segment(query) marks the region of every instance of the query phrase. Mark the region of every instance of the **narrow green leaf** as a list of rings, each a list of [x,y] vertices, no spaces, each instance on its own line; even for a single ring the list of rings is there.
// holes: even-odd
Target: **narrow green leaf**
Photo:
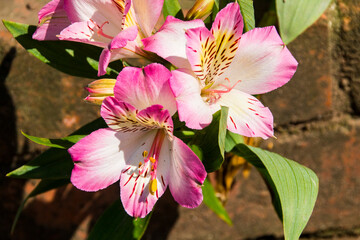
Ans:
[[[73,133],[69,136],[59,139],[51,139],[39,137],[31,136],[23,132],[22,133],[23,135],[32,141],[39,144],[47,146],[56,148],[67,149],[84,137],[89,134],[93,131],[100,128],[106,128],[107,126],[105,122],[102,118],[99,118],[84,126]]]
[[[211,172],[219,169],[224,159],[225,143],[227,123],[228,108],[223,106],[220,111],[214,114],[212,123],[201,131],[198,131],[196,135],[191,142],[190,146],[199,157],[202,161],[204,165],[207,172]]]
[[[97,77],[98,60],[101,53],[102,49],[88,44],[66,41],[38,41],[31,38],[36,29],[36,26],[32,26],[25,24],[2,20],[4,25],[21,45],[28,51],[36,57],[54,68],[71,75],[76,76],[96,79]],[[109,77],[116,78],[119,72],[122,68],[122,63],[119,61],[111,63],[111,67],[107,68],[107,74],[101,77]]]
[[[67,149],[71,147],[71,146],[82,138],[86,136],[87,135],[72,135],[64,138],[58,139],[53,139],[43,138],[39,137],[31,136],[23,132],[22,133],[23,135],[32,141],[39,144],[47,146],[56,148]]]
[[[138,218],[136,219],[129,216],[124,210],[120,200],[118,200],[108,208],[98,220],[91,231],[89,235],[88,240],[104,240],[127,239],[141,239],[147,227],[151,217],[152,213],[148,214],[145,218]]]
[[[181,8],[180,4],[179,4],[178,0],[165,0],[163,6],[163,13],[165,20],[168,15],[173,16],[179,19],[183,20],[184,18]]]
[[[220,112],[219,128],[218,135],[218,144],[222,158],[224,158],[225,146],[227,131],[227,127],[228,109],[229,111],[228,107],[222,106]]]
[[[27,201],[32,197],[34,197],[40,194],[59,187],[69,183],[69,180],[67,179],[60,179],[58,180],[41,180],[40,182],[27,197],[23,200],[18,209],[14,220],[11,229],[11,233],[13,233],[16,226],[17,222],[24,207]]]
[[[285,240],[291,240],[299,238],[309,219],[313,210],[316,200],[318,192],[318,179],[314,172],[307,168],[291,160],[285,158],[277,154],[243,144],[239,144],[233,149],[233,153],[243,157],[257,168],[263,176],[271,191],[274,207],[283,223]]]
[[[255,28],[255,17],[254,13],[253,0],[238,0],[238,2],[240,6],[240,10],[243,17],[244,23],[244,32],[246,32]]]
[[[44,152],[34,159],[28,162],[22,166],[7,174],[8,177],[22,178],[45,179],[67,179],[70,177],[73,166],[73,162],[69,154],[66,149],[56,148],[53,147]],[[66,144],[73,144],[84,136],[89,134],[93,131],[103,127],[107,126],[102,118],[99,118],[87,124],[78,130],[68,137],[64,138],[66,140]],[[46,143],[50,139],[43,139],[34,137],[36,141],[42,141]],[[55,144],[60,144],[64,144],[64,142],[59,141]]]
[[[10,177],[30,179],[70,179],[71,171],[74,165],[72,160],[69,154],[66,149],[50,148],[34,159],[28,162],[22,166],[14,170],[6,175],[6,176]]]
[[[202,188],[203,196],[203,202],[216,214],[224,221],[228,224],[232,226],[232,222],[227,212],[224,207],[220,201],[215,195],[215,191],[212,186],[210,182],[206,179]]]
[[[317,20],[330,4],[331,0],[285,0],[276,0],[276,8],[277,14],[279,21],[280,32],[283,42],[286,44],[290,43],[293,40],[299,35],[307,28]]]

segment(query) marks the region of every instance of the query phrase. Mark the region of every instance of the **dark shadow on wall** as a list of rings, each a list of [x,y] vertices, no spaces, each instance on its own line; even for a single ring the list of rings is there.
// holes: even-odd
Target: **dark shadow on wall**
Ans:
[[[16,56],[16,48],[12,46],[3,56],[0,66],[0,190],[1,188],[0,195],[1,202],[0,209],[0,231],[2,238],[6,239],[10,238],[10,230],[12,221],[21,200],[24,181],[15,179],[6,178],[5,176],[14,166],[14,161],[17,151],[17,147],[16,120],[14,103],[5,83],[10,71],[12,67],[13,61]]]

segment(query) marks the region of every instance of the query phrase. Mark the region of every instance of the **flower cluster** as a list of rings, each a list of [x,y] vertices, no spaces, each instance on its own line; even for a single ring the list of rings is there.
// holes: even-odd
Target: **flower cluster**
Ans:
[[[202,186],[207,174],[200,160],[183,141],[174,136],[172,116],[177,112],[180,120],[188,127],[194,129],[202,129],[211,123],[213,114],[223,106],[229,107],[227,129],[232,132],[249,137],[261,137],[265,139],[273,136],[273,118],[271,112],[253,95],[269,92],[287,83],[296,71],[297,63],[282,41],[274,27],[256,28],[243,34],[243,22],[238,3],[230,3],[218,13],[210,30],[205,25],[201,19],[184,21],[168,16],[159,30],[154,30],[162,11],[163,0],[52,0],[39,13],[39,27],[32,38],[40,40],[65,40],[87,43],[103,48],[99,61],[98,76],[104,75],[110,61],[122,59],[134,67],[126,67],[121,71],[116,80],[108,79],[98,80],[87,87],[90,93],[87,100],[101,105],[101,115],[109,127],[98,130],[84,138],[69,149],[74,165],[70,181],[78,188],[87,191],[96,191],[105,188],[119,180],[121,200],[128,214],[135,217],[145,217],[168,186],[175,200],[184,207],[197,207],[202,201]],[[171,71],[155,61],[154,57],[169,61],[173,66]]]

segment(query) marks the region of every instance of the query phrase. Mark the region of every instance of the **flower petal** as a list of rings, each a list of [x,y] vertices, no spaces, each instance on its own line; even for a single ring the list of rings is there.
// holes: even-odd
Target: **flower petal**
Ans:
[[[139,122],[136,117],[138,110],[130,104],[120,101],[113,97],[107,97],[103,102],[101,109],[101,115],[109,127],[117,131],[126,132],[130,132],[145,131],[144,125]]]
[[[142,141],[142,137],[143,133],[121,133],[108,129],[99,129],[82,139],[68,150],[74,162],[74,168],[71,175],[71,182],[78,188],[85,191],[96,191],[103,189],[119,180],[121,172],[125,165],[124,159],[138,148],[138,142]]]
[[[147,126],[149,130],[150,129],[162,128],[162,129],[166,130],[169,137],[172,138],[173,130],[173,122],[168,110],[164,109],[163,106],[159,105],[153,105],[141,111],[137,114],[137,120],[145,126]]]
[[[118,76],[114,91],[115,97],[120,101],[128,102],[139,110],[147,108],[147,107],[155,104],[159,104],[169,111],[170,115],[173,115],[176,111],[176,106],[174,96],[169,85],[169,79],[171,75],[170,71],[160,64],[154,63],[143,68],[127,67],[122,70]]]
[[[117,36],[113,38],[109,44],[108,48],[105,48],[102,52],[100,56],[98,71],[98,76],[100,76],[106,74],[106,69],[108,65],[111,60],[116,60],[118,59],[114,58],[115,55],[119,56],[119,54],[117,50],[114,54],[114,50],[120,49],[126,46],[128,42],[128,41],[132,41],[136,38],[138,33],[137,30],[137,26],[132,26],[134,27],[127,28],[120,32]]]
[[[40,40],[58,40],[57,35],[65,28],[71,24],[69,20],[63,7],[63,0],[53,0],[47,4],[39,11],[38,16],[39,21],[38,22],[38,27],[33,35],[33,39]]]
[[[234,89],[227,93],[222,95],[217,104],[224,106],[228,106],[229,108],[227,124],[227,129],[235,133],[249,137],[261,137],[265,139],[273,136],[273,117],[269,109],[263,106],[261,102],[256,98],[246,93]]]
[[[167,178],[169,167],[170,154],[168,146],[168,141],[164,141],[161,153],[159,159],[156,180],[157,178],[157,186],[155,194],[151,194],[149,190],[149,186],[151,178],[151,165],[149,160],[147,163],[143,162],[143,151],[149,151],[155,137],[157,131],[147,131],[139,142],[139,148],[130,157],[126,159],[126,164],[120,178],[120,188],[121,200],[126,211],[130,215],[134,217],[145,217],[152,209],[157,200],[165,192],[167,185],[162,179]],[[139,176],[139,166],[143,167],[144,172]],[[138,163],[142,162],[142,164]]]
[[[60,40],[64,40],[80,42],[94,45],[96,46],[105,48],[107,45],[111,40],[111,39],[105,37],[100,35],[95,31],[94,31],[96,27],[95,23],[90,21],[84,21],[82,22],[76,22],[67,27],[61,31],[58,37]]]
[[[163,4],[164,0],[132,0],[132,4],[137,21],[137,23],[144,34],[144,37],[148,37],[152,35],[152,32],[161,14]]]
[[[203,198],[201,186],[205,179],[207,174],[203,165],[199,159],[192,151],[189,147],[178,138],[174,137],[172,148],[172,152],[171,171],[169,177],[169,187],[172,194],[175,200],[181,205],[185,207],[192,208],[196,207],[202,202]]]
[[[203,27],[201,28],[190,29],[186,31],[186,38],[187,42],[186,49],[186,54],[191,65],[191,67],[194,73],[199,79],[203,85],[206,85],[206,78],[212,78],[213,76],[211,75],[213,62],[216,51],[215,39],[211,33],[207,28]]]
[[[94,22],[100,25],[108,21],[110,23],[103,25],[103,31],[109,35],[115,36],[122,28],[122,19],[125,11],[124,7],[120,8],[120,5],[115,3],[115,1],[111,0],[64,0],[64,8],[67,13],[69,19],[73,22],[80,22],[87,21],[90,19]],[[124,3],[124,0],[120,1]]]
[[[206,82],[210,83],[216,80],[215,77],[222,75],[229,66],[235,56],[239,43],[242,33],[244,24],[243,19],[240,12],[239,4],[235,2],[229,4],[218,13],[212,26],[211,31],[215,39],[215,47],[213,51],[215,52],[213,59],[210,66],[206,66],[210,68],[210,73]]]
[[[274,26],[270,27],[256,28],[242,35],[236,55],[232,63],[227,70],[222,76],[229,79],[232,85],[236,84],[237,81],[241,80],[241,82],[234,88],[250,94],[260,94],[268,92],[277,88],[287,83],[296,71],[297,62],[283,43]]]
[[[186,45],[185,31],[192,28],[203,27],[205,26],[202,20],[199,19],[190,21],[182,21],[175,18],[171,16],[168,16],[164,24],[157,33],[147,38],[142,40],[145,50],[153,52],[157,54],[170,62],[179,68],[190,68],[187,58],[185,49]]]
[[[201,96],[201,90],[199,81],[185,69],[179,69],[172,72],[172,76],[170,80],[170,84],[176,98],[176,102],[180,121],[185,121],[187,127],[195,129],[201,129],[205,127],[211,123],[212,119],[212,114],[219,110],[219,106],[211,105],[205,103]]]

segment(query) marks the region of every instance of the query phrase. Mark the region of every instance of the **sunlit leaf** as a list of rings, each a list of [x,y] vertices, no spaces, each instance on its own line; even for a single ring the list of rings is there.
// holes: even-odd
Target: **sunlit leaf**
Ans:
[[[330,4],[331,0],[285,0],[276,0],[276,8],[277,14],[279,21],[280,32],[283,42],[286,44],[290,43],[293,40],[299,35],[307,28],[317,20]]]
[[[318,192],[318,179],[314,172],[298,163],[271,152],[243,144],[239,144],[234,148],[232,152],[243,157],[257,168],[264,178],[271,191],[273,203],[274,207],[283,223],[285,240],[291,240],[299,238],[309,219],[313,210],[316,200]]]
[[[97,76],[98,60],[102,50],[101,48],[86,44],[76,42],[64,41],[40,41],[32,39],[32,36],[36,29],[36,26],[12,22],[3,20],[4,25],[21,45],[38,59],[46,63],[54,68],[70,75],[89,78],[98,78]],[[112,78],[116,78],[119,72],[122,68],[122,63],[119,61],[113,62],[107,70],[107,74],[101,77]]]
[[[237,144],[244,143],[244,138],[243,136],[232,132],[227,130],[225,142],[225,150],[226,152],[230,152]]]
[[[72,135],[64,138],[58,139],[53,139],[43,138],[39,137],[31,136],[23,132],[22,133],[23,135],[32,141],[38,144],[56,148],[67,149],[69,148],[75,143],[85,136],[87,135]]]
[[[164,0],[163,9],[163,13],[165,20],[168,15],[173,16],[179,19],[182,19],[183,21],[184,17],[181,8],[181,7],[178,0]]]
[[[108,208],[98,220],[91,231],[89,235],[88,240],[107,240],[124,239],[128,240],[137,239],[141,239],[149,223],[151,216],[152,212],[148,214],[145,218],[138,218],[136,219],[129,216],[125,211],[120,200],[118,200]]]
[[[227,224],[232,225],[232,222],[227,212],[224,207],[220,201],[215,195],[215,191],[213,188],[213,187],[210,182],[206,179],[204,183],[202,188],[203,196],[203,202],[223,220],[227,223]]]
[[[246,32],[255,28],[255,17],[254,13],[253,0],[237,0],[240,6],[240,10],[243,17],[244,23],[244,32]]]

